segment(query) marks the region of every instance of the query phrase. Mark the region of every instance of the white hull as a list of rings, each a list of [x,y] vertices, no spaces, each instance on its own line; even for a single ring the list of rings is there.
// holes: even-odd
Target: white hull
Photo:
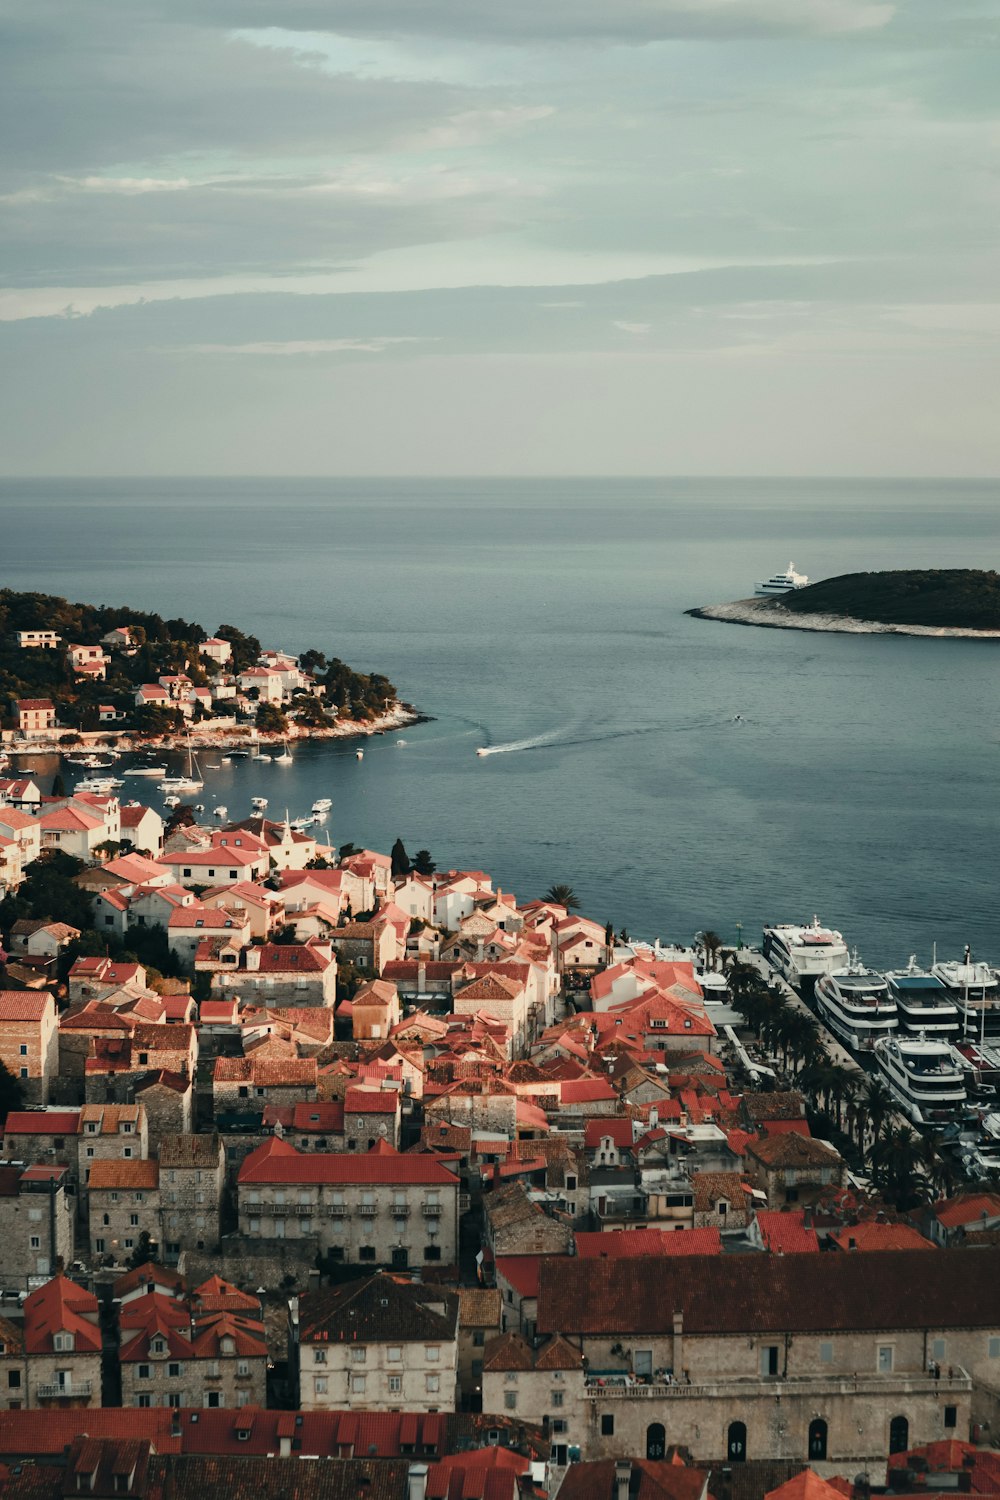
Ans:
[[[873,1051],[876,1065],[889,1090],[905,1112],[915,1124],[925,1126],[948,1122],[967,1102],[964,1080],[957,1064],[953,1061],[950,1046],[936,1042],[918,1042],[902,1040],[880,1042]],[[906,1063],[907,1058],[912,1062],[909,1068]]]
[[[830,1029],[854,1051],[871,1052],[879,1038],[891,1035],[897,1030],[898,1022],[896,1017],[890,1014],[865,1016],[853,1014],[839,1003],[835,997],[828,995],[822,987],[822,980],[813,993],[819,1013]]]

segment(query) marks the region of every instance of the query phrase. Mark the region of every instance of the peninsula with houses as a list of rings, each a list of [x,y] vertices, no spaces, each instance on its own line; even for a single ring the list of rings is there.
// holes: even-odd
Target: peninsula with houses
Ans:
[[[913,999],[900,976],[845,976],[846,941],[818,925],[768,927],[758,948],[707,931],[671,947],[645,944],[580,912],[569,885],[522,900],[480,868],[438,868],[428,851],[358,849],[257,816],[213,826],[90,790],[47,795],[25,776],[0,780],[0,1489],[6,1500],[64,1500],[72,1494],[178,1500],[245,1483],[264,1500],[735,1500],[844,1500],[1000,1489],[1000,1192],[997,1185],[1000,974],[987,964],[942,963]],[[51,654],[50,688],[78,704],[60,645],[13,648]],[[162,644],[178,674],[194,670],[188,634],[168,630]],[[916,1002],[935,1005],[935,1041],[905,1035]],[[914,1055],[909,1104],[888,1063]],[[239,646],[238,670],[261,652],[220,635],[208,647]]]
[[[691,609],[686,612],[697,618],[773,628],[856,634],[894,634],[925,637],[1000,638],[1000,573],[973,569],[928,569],[924,570],[898,570],[841,575],[803,586],[783,588],[772,596],[759,589],[757,597]]]
[[[384,675],[359,673],[337,658],[312,648],[298,655],[263,647],[257,638],[225,623],[210,637],[198,623],[125,608],[73,604],[60,597],[0,590],[0,725],[5,745],[27,754],[98,741],[125,749],[157,743],[161,749],[177,744],[237,744],[249,737],[267,739],[318,738],[364,734],[417,721],[421,717],[411,705],[401,703],[394,685]]]

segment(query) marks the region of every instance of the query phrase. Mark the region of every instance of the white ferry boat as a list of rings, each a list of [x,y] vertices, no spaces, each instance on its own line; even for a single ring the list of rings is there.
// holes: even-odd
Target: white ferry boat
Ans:
[[[816,981],[814,995],[818,1011],[831,1030],[856,1051],[871,1051],[876,1041],[895,1032],[898,1026],[897,1008],[884,977],[860,963],[855,954],[847,967],[822,976]]]
[[[797,573],[794,568],[794,564],[790,562],[786,573],[777,573],[767,580],[756,583],[755,588],[755,595],[765,597],[778,596],[806,587],[809,581],[808,576]]]
[[[964,962],[949,961],[932,964],[930,973],[941,981],[958,1010],[961,1036],[986,1041],[1000,1041],[1000,974],[985,962],[972,962],[970,950],[966,949]]]
[[[840,932],[822,927],[816,915],[811,924],[806,926],[783,923],[764,927],[763,932],[763,955],[791,985],[799,985],[846,967],[849,962],[849,950]]]
[[[936,1039],[949,1041],[959,1036],[959,1013],[953,997],[940,980],[917,964],[915,955],[911,955],[906,969],[885,972],[890,992],[895,1000],[901,1031],[913,1036],[922,1035]]]
[[[967,1100],[963,1073],[948,1042],[900,1035],[881,1039],[873,1046],[874,1059],[891,1093],[911,1119],[919,1126],[948,1122]]]

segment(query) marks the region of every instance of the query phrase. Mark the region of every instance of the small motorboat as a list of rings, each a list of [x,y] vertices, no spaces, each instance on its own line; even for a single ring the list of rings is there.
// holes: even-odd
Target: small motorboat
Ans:
[[[332,799],[328,798],[318,798],[312,805],[312,811],[315,813],[324,813],[332,808]]]
[[[180,803],[180,798],[174,794],[169,794],[164,799],[164,805],[171,808],[177,807]]]
[[[401,738],[396,741],[397,747],[404,747],[407,745],[407,741]]]
[[[261,812],[265,811],[268,805],[268,799],[264,797],[256,796],[251,799],[251,807],[256,812]]]
[[[126,769],[125,774],[153,778],[164,778],[168,773],[168,768],[165,764],[161,765],[152,765],[146,764]]]
[[[313,814],[291,820],[290,826],[292,830],[302,832],[312,827],[317,820]]]
[[[218,804],[213,810],[213,816],[220,819],[224,819],[228,814],[228,807],[224,804]]]
[[[476,755],[480,757],[485,756],[487,752],[485,747],[481,747],[476,750]]]
[[[228,755],[221,757],[221,764],[225,765],[227,764],[231,764],[232,761],[232,757]]]
[[[356,757],[360,762],[364,757],[364,750],[358,749],[355,753]]]

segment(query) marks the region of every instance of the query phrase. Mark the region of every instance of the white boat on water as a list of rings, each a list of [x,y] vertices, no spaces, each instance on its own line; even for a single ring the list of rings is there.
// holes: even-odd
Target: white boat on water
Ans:
[[[286,741],[283,745],[281,754],[272,756],[273,763],[286,765],[292,763],[293,759]]]
[[[168,775],[168,767],[165,765],[149,766],[150,765],[132,767],[126,769],[125,774],[143,777],[156,778],[162,779]]]
[[[809,581],[808,576],[797,573],[791,561],[785,573],[777,573],[768,579],[757,583],[754,591],[756,596],[765,597],[778,596],[806,587]]]
[[[268,805],[268,800],[266,797],[256,796],[251,798],[251,806],[254,811],[260,813],[264,812]]]
[[[820,976],[815,982],[814,997],[819,1014],[833,1032],[855,1051],[871,1051],[879,1038],[893,1034],[898,1026],[897,1008],[884,977],[860,963],[855,952],[848,967]]]
[[[171,808],[177,807],[180,803],[180,797],[172,793],[164,797],[164,806]]]
[[[873,1049],[874,1060],[892,1095],[916,1125],[929,1125],[947,1122],[968,1101],[963,1071],[951,1046],[945,1041],[898,1035],[877,1040]]]
[[[808,926],[782,923],[763,928],[763,955],[789,984],[796,986],[846,967],[849,962],[849,951],[841,933],[821,926],[816,915]]]
[[[158,788],[161,792],[176,793],[189,792],[201,790],[204,785],[196,759],[193,754],[189,744],[187,752],[187,770],[185,775],[164,777],[158,784]]]
[[[313,826],[317,820],[313,814],[291,820],[289,825],[293,831],[304,832]]]
[[[364,757],[364,750],[358,749],[355,753],[356,757],[360,762]]]
[[[225,819],[228,814],[228,807],[224,804],[218,804],[213,810],[213,816],[220,819]]]
[[[318,814],[328,812],[332,807],[332,799],[324,797],[316,799],[312,805],[312,812]]]
[[[124,784],[117,778],[95,777],[87,777],[78,782],[74,790],[105,795],[112,793]]]
[[[965,1037],[995,1042],[1000,1040],[1000,974],[986,962],[973,962],[970,949],[966,948],[964,962],[948,961],[932,964],[930,973],[942,983],[958,1009],[961,1034]]]
[[[946,1040],[956,1039],[959,1032],[959,1012],[953,996],[939,978],[918,966],[915,955],[911,955],[906,969],[886,971],[885,976],[896,1004],[901,1030],[912,1036],[924,1036]]]

